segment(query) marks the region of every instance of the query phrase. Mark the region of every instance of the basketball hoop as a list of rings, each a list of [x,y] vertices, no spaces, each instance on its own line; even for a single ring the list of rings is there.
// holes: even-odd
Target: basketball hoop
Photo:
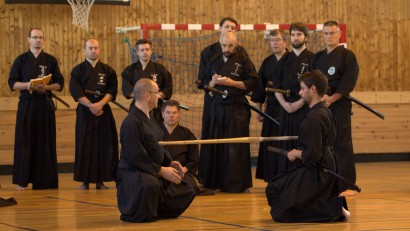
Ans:
[[[79,26],[88,32],[88,23],[89,13],[92,6],[95,0],[67,0],[68,2],[71,6],[73,13],[73,19],[72,24]]]

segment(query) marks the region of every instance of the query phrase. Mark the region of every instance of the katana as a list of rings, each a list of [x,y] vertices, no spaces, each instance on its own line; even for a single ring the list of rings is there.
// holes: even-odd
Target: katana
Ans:
[[[212,144],[233,143],[257,143],[271,141],[297,140],[299,136],[275,136],[273,137],[245,137],[231,138],[217,139],[195,140],[191,140],[169,141],[159,141],[158,144],[161,145],[181,145],[202,144]]]
[[[181,105],[180,103],[179,108],[180,108],[184,110],[189,111],[189,107],[188,107],[184,105]],[[159,99],[162,100],[164,102],[168,101],[167,100]]]
[[[370,112],[374,114],[380,118],[384,120],[384,115],[379,112],[378,112],[370,107],[370,106],[351,96],[348,96],[347,98],[352,101],[364,108]]]
[[[383,114],[379,112],[378,112],[372,108],[368,105],[357,99],[351,96],[348,96],[347,99],[357,104],[375,115],[382,119],[384,119],[385,118]],[[287,96],[291,95],[292,94],[290,91],[290,90],[277,89],[273,88],[268,88],[268,87],[264,90],[267,92],[277,92],[285,94]]]
[[[97,90],[96,91],[92,91],[87,89],[84,89],[85,93],[93,94],[94,98],[99,98],[103,96],[104,96],[104,94]],[[109,101],[113,103],[114,103],[114,104],[128,113],[129,113],[129,111],[126,107],[114,100]]]
[[[280,126],[279,122],[264,112],[250,104],[246,102],[242,102],[246,105],[251,109],[258,113],[259,114],[267,118],[277,125]],[[213,87],[211,87],[205,84],[204,89],[218,94],[222,96],[222,98],[225,98],[230,97],[230,96],[227,90],[223,91],[217,89]]]
[[[320,165],[320,163],[314,163],[314,165],[315,167],[329,175],[333,176],[335,178],[351,186],[355,190],[358,192],[361,192],[361,188],[352,182],[340,175]],[[267,146],[267,151],[279,154],[285,156],[287,159],[288,155],[288,151],[271,146]]]
[[[112,100],[110,101],[114,104],[128,113],[129,113],[129,111],[126,107],[114,100]]]
[[[68,108],[70,108],[70,105],[62,99],[54,94],[55,93],[51,93],[51,97],[56,99],[56,100],[60,102]]]

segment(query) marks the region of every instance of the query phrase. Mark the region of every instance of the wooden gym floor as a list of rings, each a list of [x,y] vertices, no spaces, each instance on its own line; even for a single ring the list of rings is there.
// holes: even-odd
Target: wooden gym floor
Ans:
[[[264,191],[265,185],[263,181],[254,179],[254,186],[248,194],[238,194],[218,193],[213,196],[196,197],[192,204],[184,214],[177,219],[163,220],[151,223],[126,223],[119,220],[119,213],[116,206],[116,191],[113,182],[108,183],[111,189],[103,191],[94,189],[96,185],[89,185],[93,188],[85,192],[76,189],[80,184],[72,180],[72,174],[60,174],[60,188],[56,190],[48,190],[38,191],[28,190],[21,192],[15,191],[15,185],[11,185],[11,176],[0,176],[0,197],[5,198],[13,197],[17,200],[18,205],[6,207],[0,207],[0,230],[4,231],[9,230],[316,230],[410,230],[410,162],[380,162],[376,163],[357,163],[358,179],[357,183],[362,189],[362,193],[347,199],[352,216],[349,222],[331,223],[307,223],[283,224],[272,221],[269,213],[270,209],[266,201]]]

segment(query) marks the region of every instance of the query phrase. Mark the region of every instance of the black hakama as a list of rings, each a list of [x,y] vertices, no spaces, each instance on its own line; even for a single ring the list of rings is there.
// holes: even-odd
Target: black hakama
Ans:
[[[292,103],[300,99],[299,93],[300,89],[299,80],[298,81],[299,76],[311,70],[311,65],[313,61],[313,53],[306,49],[297,56],[294,52],[289,52],[282,57],[277,66],[274,76],[273,86],[276,88],[291,91],[289,96],[284,95],[285,100]],[[297,111],[289,114],[283,107],[280,107],[279,113],[280,131],[280,136],[297,136],[299,132],[300,123],[306,116],[309,106],[305,105]],[[278,155],[278,169],[274,172],[280,173],[294,165],[284,157]],[[279,145],[281,149],[290,150],[297,146],[297,141],[290,140],[288,141],[282,141]]]
[[[17,113],[15,135],[14,155],[13,178],[13,184],[25,187],[31,182],[34,189],[53,189],[58,188],[58,177],[56,151],[56,129],[55,110],[54,105],[51,99],[51,92],[47,90],[46,94],[39,94],[34,90],[31,95],[28,90],[22,90],[20,93]],[[16,82],[28,82],[32,79],[52,74],[51,80],[50,84],[57,83],[61,86],[60,91],[64,88],[64,79],[60,71],[57,60],[52,56],[42,51],[36,58],[30,51],[28,51],[17,57],[13,64],[8,81],[11,90]]]
[[[278,61],[275,55],[273,53],[263,61],[258,73],[258,87],[253,91],[251,99],[254,102],[262,104],[266,103],[266,108],[265,113],[273,118],[277,121],[279,121],[279,115],[280,105],[273,93],[266,93],[266,87],[273,87],[273,77]],[[261,142],[259,146],[259,151],[255,177],[258,179],[262,179],[266,182],[271,181],[276,175],[284,170],[281,166],[286,166],[286,159],[267,151],[267,147],[270,146],[279,147],[279,142]],[[280,136],[280,128],[277,124],[267,118],[264,118],[262,126],[261,137]],[[288,53],[286,52],[284,56]]]
[[[205,77],[207,74],[206,68],[208,64],[218,58],[222,53],[221,43],[217,42],[210,45],[205,48],[201,51],[199,66],[198,77],[198,88],[203,89],[205,85]],[[205,91],[203,103],[202,120],[201,139],[209,139],[208,134],[209,136],[209,127],[210,115],[209,113],[213,97],[208,94],[208,91]],[[242,46],[238,45],[236,51],[246,56],[248,56],[247,52]]]
[[[157,176],[162,166],[169,166],[171,159],[170,155],[158,143],[162,138],[163,134],[160,127],[153,118],[148,118],[138,107],[132,107],[129,113],[122,123],[120,134],[121,149],[120,160],[118,164],[115,177],[117,190],[117,200],[119,209],[121,213],[120,219],[124,221],[133,222],[148,222],[163,218],[175,218],[179,216],[187,209],[194,198],[195,194],[193,188],[184,181],[179,184],[175,184]]]
[[[89,108],[79,103],[76,112],[76,124],[75,137],[76,139],[74,173],[74,180],[87,183],[95,183],[112,181],[112,173],[118,161],[118,136],[115,121],[109,104],[108,103],[103,106],[103,114],[100,116],[96,116],[90,112]],[[100,101],[106,94],[110,94],[115,101],[118,85],[116,73],[111,67],[99,61],[94,68],[88,61],[85,61],[78,65],[72,70],[70,82],[70,92],[75,101],[82,97],[86,97],[93,103]]]
[[[218,85],[214,87],[221,91],[227,91],[231,95],[226,98],[214,93],[209,113],[210,118],[209,125],[209,138],[215,139],[245,137],[249,136],[250,108],[246,105],[248,102],[244,95],[256,88],[257,82],[257,74],[254,66],[252,62],[248,57],[237,52],[224,63],[223,54],[209,63],[207,69],[207,75],[205,79],[205,85],[209,84],[214,73],[231,78],[236,81],[243,81],[246,87],[246,91],[237,88]],[[250,144],[224,144],[202,145],[201,148],[199,174],[204,183],[204,186],[211,189],[219,189],[225,192],[242,192],[246,189],[252,187],[251,167],[250,158]]]
[[[202,187],[202,181],[197,174],[198,170],[199,154],[199,147],[195,144],[190,145],[165,145],[163,148],[169,152],[173,160],[179,161],[181,165],[187,168],[188,170],[185,174],[183,180],[191,185],[194,189],[196,195],[214,195],[213,191]],[[161,124],[161,128],[164,134],[163,140],[166,141],[194,140],[196,140],[195,136],[188,128],[178,125],[170,134],[162,122]]]
[[[356,174],[352,138],[351,120],[352,110],[352,102],[347,98],[354,89],[358,78],[359,68],[355,55],[349,50],[342,45],[327,54],[326,49],[316,54],[314,61],[314,68],[322,71],[328,78],[329,90],[327,94],[331,95],[334,93],[340,93],[344,96],[329,107],[337,121],[337,134],[335,142],[333,146],[337,164],[337,172],[350,181],[354,183],[356,182]],[[345,191],[347,189],[351,189],[350,186],[340,181],[340,187],[341,191]]]
[[[313,164],[317,163],[333,171],[336,171],[336,164],[332,151],[332,147],[336,134],[336,128],[335,121],[329,109],[322,102],[313,106],[306,118],[301,125],[297,150],[302,150],[302,160],[296,159],[294,168],[276,177],[273,181],[269,183],[266,189],[266,194],[271,210],[272,219],[278,222],[321,222],[342,221],[344,218],[342,214],[342,207],[347,207],[345,197],[338,197],[338,185],[334,177],[316,168]]]

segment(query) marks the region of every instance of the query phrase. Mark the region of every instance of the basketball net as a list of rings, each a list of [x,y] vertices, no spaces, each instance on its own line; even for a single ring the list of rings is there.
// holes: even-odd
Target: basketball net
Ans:
[[[72,24],[79,26],[88,32],[88,23],[89,13],[92,6],[95,0],[67,0],[68,2],[71,6],[73,13],[73,19]]]

